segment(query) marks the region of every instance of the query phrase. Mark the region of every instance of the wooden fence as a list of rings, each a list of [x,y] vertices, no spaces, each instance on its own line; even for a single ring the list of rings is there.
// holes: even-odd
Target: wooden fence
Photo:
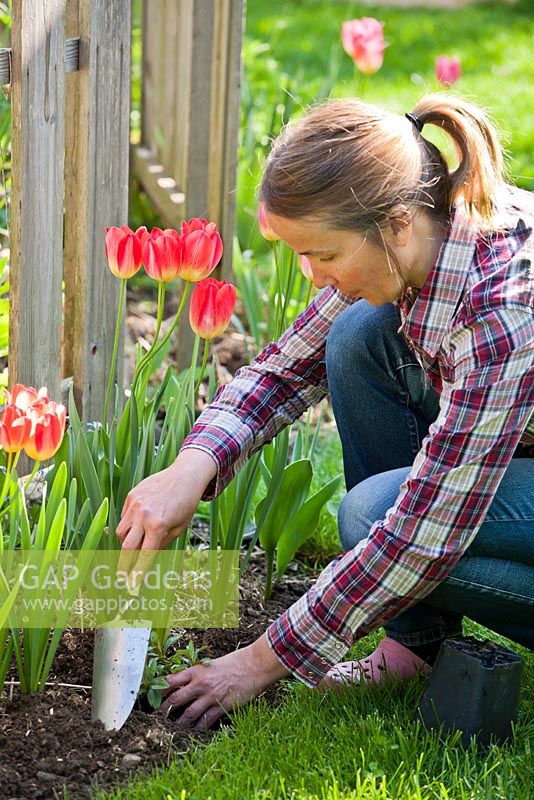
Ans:
[[[107,368],[112,351],[119,285],[106,266],[103,228],[128,222],[131,0],[17,0],[13,5],[11,49],[0,50],[0,84],[11,84],[12,110],[12,185],[10,239],[10,313],[9,380],[49,386],[51,396],[58,397],[61,376],[74,376],[75,392],[85,419],[98,419],[102,413]],[[185,215],[205,214],[221,223],[228,244],[232,239],[237,130],[242,1],[235,0],[151,0],[144,15],[146,47],[143,62],[143,147],[133,149],[134,166],[167,222],[175,226]],[[156,65],[155,21],[165,30],[164,73]],[[164,96],[167,124],[162,129]]]
[[[217,223],[225,244],[223,262],[219,274],[228,279],[231,273],[235,209],[236,164],[239,121],[241,49],[245,0],[144,0],[142,30],[142,75],[141,144],[132,147],[132,168],[168,227],[175,227],[179,219],[201,216]],[[192,335],[186,320],[179,334],[178,358],[180,368],[189,364]]]

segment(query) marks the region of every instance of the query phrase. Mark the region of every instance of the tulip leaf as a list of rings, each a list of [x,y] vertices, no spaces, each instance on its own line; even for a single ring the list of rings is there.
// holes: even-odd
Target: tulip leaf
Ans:
[[[342,477],[338,476],[331,481],[319,491],[310,497],[287,522],[278,541],[276,556],[276,570],[277,578],[280,579],[299,548],[315,531],[319,521],[321,510],[334,494]]]
[[[261,544],[267,552],[274,552],[279,538],[287,522],[304,501],[308,494],[313,474],[311,462],[305,459],[289,464],[284,470],[280,487],[275,500],[270,505],[269,510],[263,523],[259,537]],[[268,495],[259,506],[259,513],[262,514],[262,504],[267,502]]]
[[[55,516],[61,500],[64,498],[67,479],[67,467],[66,462],[62,462],[58,469],[48,496],[46,504],[46,525],[49,530],[51,523]]]
[[[117,463],[122,466],[124,463],[128,447],[129,439],[128,433],[130,429],[130,411],[132,404],[132,396],[130,396],[127,401],[120,420],[117,426],[116,443],[116,453]]]
[[[91,503],[94,514],[100,506],[103,500],[103,494],[101,485],[98,476],[86,439],[85,433],[81,430],[78,434],[76,442],[76,449],[79,455],[81,473],[84,486]]]
[[[46,542],[46,550],[54,553],[59,551],[63,540],[67,510],[67,501],[65,497],[61,501],[50,527]]]
[[[48,677],[70,610],[71,605],[92,563],[91,551],[98,550],[108,515],[108,501],[105,497],[96,513],[80,549],[80,553],[84,553],[85,557],[78,557],[77,566],[79,571],[76,580],[68,581],[67,588],[62,597],[62,610],[56,621],[56,626],[48,644],[46,655],[46,659],[41,659],[38,673],[35,679],[38,683],[38,687],[42,688]]]
[[[72,478],[69,487],[67,510],[67,516],[66,523],[67,535],[69,535],[73,529],[75,512],[76,512],[78,483],[76,478]]]
[[[303,438],[302,431],[299,429],[296,436],[293,448],[292,456],[292,460],[295,461],[302,459],[303,447]]]
[[[1,590],[2,601],[0,607],[0,629],[5,626],[11,610],[15,601],[20,585],[23,573],[21,572],[18,580],[6,596],[4,595],[4,591],[9,590],[5,576],[0,568],[0,587],[7,587]]]
[[[130,413],[130,438],[129,442],[130,456],[130,475],[134,476],[138,458],[139,436],[139,429],[138,408],[135,402],[131,404]]]
[[[130,448],[128,448],[125,455],[124,464],[121,473],[116,496],[116,503],[117,515],[121,512],[123,506],[127,495],[132,487],[131,478],[131,467]]]

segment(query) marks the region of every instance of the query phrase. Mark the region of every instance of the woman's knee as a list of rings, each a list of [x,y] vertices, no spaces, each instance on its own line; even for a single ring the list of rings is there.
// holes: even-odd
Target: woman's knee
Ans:
[[[326,343],[326,357],[327,371],[330,377],[340,370],[346,375],[347,365],[361,365],[368,356],[375,358],[382,352],[389,337],[395,336],[399,325],[398,313],[394,306],[388,305],[377,307],[372,306],[361,299],[346,310],[336,319],[331,328]]]
[[[343,499],[338,512],[338,529],[342,546],[345,551],[352,549],[362,540],[367,537],[372,526],[375,522],[384,519],[386,513],[394,504],[398,496],[402,482],[410,472],[410,467],[403,467],[375,475],[359,483],[347,493]]]

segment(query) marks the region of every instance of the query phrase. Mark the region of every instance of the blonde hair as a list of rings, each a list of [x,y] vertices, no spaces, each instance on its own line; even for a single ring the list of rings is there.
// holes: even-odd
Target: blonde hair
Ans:
[[[482,228],[488,225],[497,206],[497,196],[505,180],[502,148],[496,128],[481,108],[453,94],[437,93],[423,97],[412,112],[421,127],[432,123],[451,136],[458,158],[458,167],[450,170],[441,151],[422,135],[412,120],[355,99],[329,100],[313,107],[301,118],[288,124],[275,141],[267,161],[260,192],[265,206],[270,212],[287,218],[314,217],[325,221],[333,228],[359,231],[378,242],[395,206],[403,205],[411,209],[424,208],[439,220],[448,220],[454,205],[462,203],[468,216]]]

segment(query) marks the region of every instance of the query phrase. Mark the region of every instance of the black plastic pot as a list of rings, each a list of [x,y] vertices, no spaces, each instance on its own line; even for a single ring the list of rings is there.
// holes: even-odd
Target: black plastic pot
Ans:
[[[418,707],[418,716],[427,728],[441,728],[445,731],[462,731],[461,742],[468,747],[472,737],[476,737],[479,749],[484,749],[492,742],[505,742],[512,734],[512,723],[516,720],[523,663],[518,655],[489,641],[480,641],[471,636],[444,640],[431,674],[429,682]]]

